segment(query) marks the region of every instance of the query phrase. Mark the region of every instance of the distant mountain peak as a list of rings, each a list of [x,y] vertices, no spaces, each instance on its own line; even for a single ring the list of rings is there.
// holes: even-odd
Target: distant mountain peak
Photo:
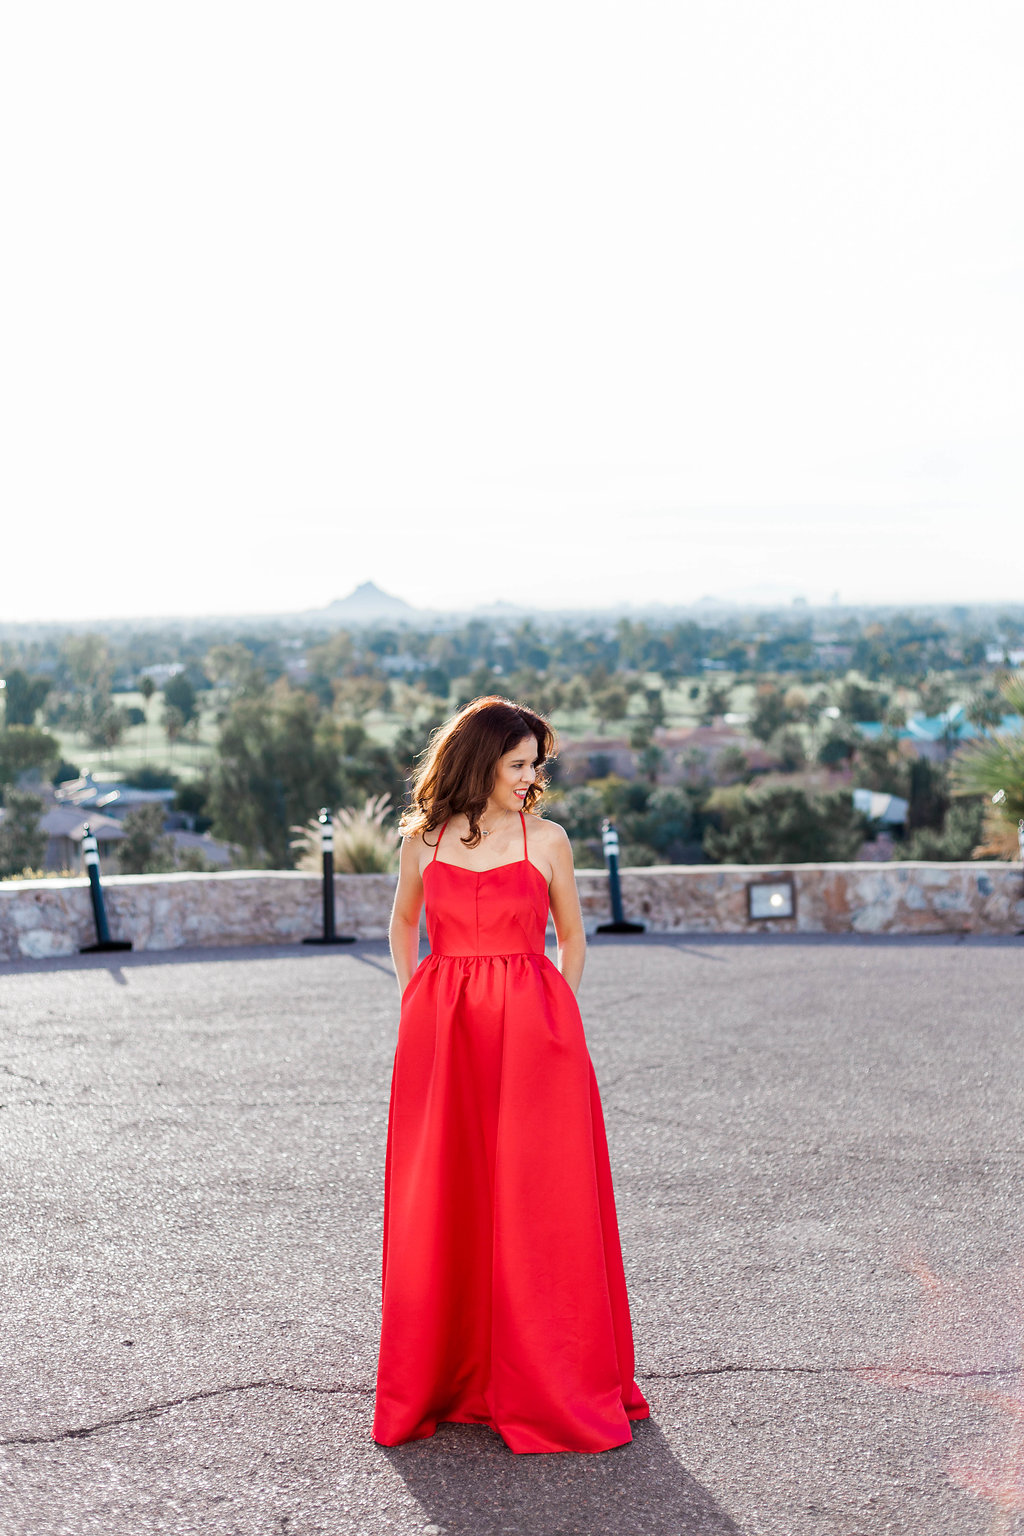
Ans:
[[[328,612],[334,615],[359,616],[394,616],[411,614],[415,611],[413,605],[400,598],[385,592],[372,581],[364,581],[356,586],[346,597],[333,600],[328,606]]]

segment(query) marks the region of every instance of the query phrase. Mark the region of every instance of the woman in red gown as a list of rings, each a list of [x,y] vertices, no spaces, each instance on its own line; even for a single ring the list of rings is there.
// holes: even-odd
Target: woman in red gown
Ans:
[[[493,696],[473,701],[435,734],[417,778],[404,833],[390,941],[403,999],[391,1094],[385,1183],[383,1311],[373,1436],[387,1446],[432,1435],[441,1420],[486,1425],[498,1432],[513,1452],[601,1451],[631,1440],[630,1421],[649,1414],[635,1381],[632,1334],[600,1099],[576,1000],[586,950],[569,840],[561,826],[531,813],[545,788],[542,766],[554,749],[554,734],[541,716]],[[558,968],[543,953],[549,905],[558,941]],[[420,914],[425,900],[430,952],[417,964]]]

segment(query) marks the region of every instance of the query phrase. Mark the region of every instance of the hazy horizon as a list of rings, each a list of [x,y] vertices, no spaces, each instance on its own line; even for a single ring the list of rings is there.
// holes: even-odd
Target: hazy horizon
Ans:
[[[354,591],[308,609],[224,611],[192,614],[170,613],[104,615],[87,619],[6,620],[0,615],[0,635],[20,629],[89,628],[117,630],[135,624],[143,628],[179,625],[231,626],[233,622],[261,625],[309,622],[315,626],[330,619],[340,627],[405,625],[415,630],[418,615],[428,622],[457,618],[501,621],[504,617],[522,614],[541,620],[547,617],[583,618],[624,613],[635,620],[656,623],[668,615],[707,615],[717,623],[725,616],[750,617],[760,613],[777,619],[786,614],[844,615],[855,612],[893,614],[966,609],[1013,615],[1024,612],[1024,598],[971,604],[941,601],[933,603],[848,603],[838,594],[818,603],[799,595],[792,597],[764,594],[706,595],[692,603],[628,603],[555,607],[514,603],[500,599],[478,607],[452,608],[407,603],[400,592],[387,592],[371,580],[358,585],[375,587],[385,598],[394,598],[408,607],[396,611],[362,614],[347,608],[347,600],[356,595]]]
[[[85,622],[151,613],[189,617],[318,609],[367,578],[419,606],[454,610],[499,601],[551,609],[676,602],[754,590],[855,604],[1013,602],[1019,589],[1024,393],[1024,93],[1018,88],[1024,13],[1005,0],[938,9],[919,0],[867,0],[859,7],[720,0],[601,9],[574,0],[526,1],[514,18],[463,1],[371,8],[317,3],[280,17],[229,1],[164,13],[114,0],[99,12],[59,3],[14,14],[5,35],[0,120],[18,151],[4,173],[10,239],[0,258],[11,305],[5,332],[0,621]]]

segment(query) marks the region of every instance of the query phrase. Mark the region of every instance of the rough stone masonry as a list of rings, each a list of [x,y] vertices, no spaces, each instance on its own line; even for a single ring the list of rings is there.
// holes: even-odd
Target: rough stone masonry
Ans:
[[[719,933],[770,932],[892,934],[1017,933],[1024,929],[1024,879],[1020,865],[994,862],[928,863],[906,861],[888,864],[849,864],[658,866],[621,872],[625,914],[659,933]],[[320,930],[322,881],[318,875],[283,871],[234,871],[225,873],[116,876],[103,881],[111,935],[129,940],[140,950],[297,941]],[[39,959],[72,954],[95,937],[87,880],[82,878],[0,883],[0,960]],[[386,937],[395,881],[393,874],[337,875],[335,885],[338,930],[360,938]],[[746,893],[751,882],[786,878],[793,883],[796,910],[792,918],[750,920]],[[609,917],[608,881],[603,871],[582,869],[576,876],[588,932]]]

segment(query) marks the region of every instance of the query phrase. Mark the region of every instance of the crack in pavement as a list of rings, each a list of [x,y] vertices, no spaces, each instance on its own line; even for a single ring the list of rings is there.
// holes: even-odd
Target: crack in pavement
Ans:
[[[151,1115],[165,1109],[264,1109],[287,1110],[293,1108],[341,1108],[353,1110],[353,1099],[311,1100],[272,1100],[240,1101],[232,1099],[217,1099],[208,1101],[176,1100],[153,1100],[148,1107]],[[31,1098],[9,1102],[18,1107],[37,1105],[74,1110],[95,1111],[139,1108],[139,1099],[119,1101],[100,1099],[85,1101],[70,1099],[43,1100]]]
[[[838,1365],[834,1366],[753,1364],[727,1363],[713,1366],[687,1368],[676,1371],[656,1372],[636,1372],[636,1380],[641,1381],[684,1379],[719,1374],[765,1373],[826,1375],[843,1374],[863,1376],[873,1372],[890,1378],[894,1376],[969,1380],[973,1379],[1019,1375],[1024,1367],[1019,1363],[1009,1366],[958,1370],[924,1367],[907,1367],[889,1364]]]
[[[137,1409],[91,1424],[44,1434],[27,1434],[0,1439],[0,1447],[23,1445],[53,1444],[76,1439],[83,1439],[121,1425],[158,1417],[176,1407],[233,1393],[271,1389],[316,1395],[371,1395],[373,1386],[342,1383],[330,1386],[296,1383],[276,1378],[262,1378],[254,1381],[209,1388]],[[721,1374],[806,1374],[820,1376],[840,1374],[861,1376],[873,1372],[894,1375],[894,1367],[887,1365],[822,1366],[726,1363],[664,1372],[636,1372],[637,1381],[679,1380]],[[961,1370],[922,1367],[895,1369],[898,1374],[914,1377],[970,1380],[1019,1374],[1024,1367],[1018,1363],[1009,1366]]]
[[[178,1406],[224,1395],[261,1389],[277,1389],[303,1394],[335,1394],[368,1395],[374,1390],[370,1386],[341,1383],[333,1386],[321,1386],[296,1383],[274,1378],[264,1378],[255,1381],[205,1389],[173,1399],[153,1404],[89,1425],[75,1427],[50,1433],[21,1435],[0,1439],[0,1447],[9,1446],[57,1443],[68,1440],[82,1439],[123,1424],[142,1421],[159,1416]]]
[[[36,1086],[49,1086],[48,1081],[36,1079],[32,1076],[15,1071],[13,1068],[6,1064],[0,1063],[0,1072],[4,1073],[10,1077],[19,1079],[31,1083]]]

